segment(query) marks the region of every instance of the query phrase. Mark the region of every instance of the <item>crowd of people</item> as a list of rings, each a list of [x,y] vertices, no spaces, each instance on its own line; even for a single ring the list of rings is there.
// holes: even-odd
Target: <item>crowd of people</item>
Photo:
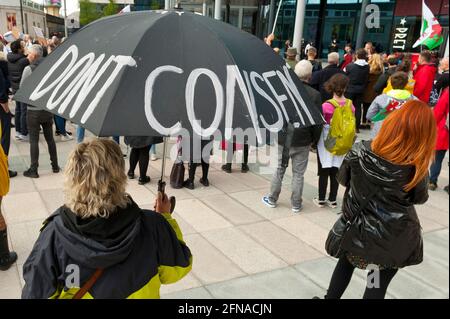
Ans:
[[[310,149],[317,153],[318,195],[312,202],[320,208],[327,206],[334,209],[338,207],[337,198],[339,184],[346,188],[341,210],[342,216],[330,232],[326,247],[329,254],[339,259],[325,297],[329,299],[340,298],[349,284],[354,268],[368,269],[368,283],[374,271],[369,265],[375,266],[380,276],[380,286],[376,289],[367,288],[363,298],[384,298],[389,284],[399,268],[420,263],[423,257],[423,251],[419,220],[413,205],[424,203],[428,198],[428,190],[436,191],[438,177],[448,148],[449,138],[449,75],[448,56],[437,60],[431,51],[420,51],[418,62],[413,65],[411,54],[383,54],[376,51],[374,45],[369,42],[354,52],[350,44],[346,45],[343,59],[332,49],[328,55],[327,66],[323,68],[317,57],[317,50],[310,45],[303,60],[298,61],[297,49],[286,46],[286,63],[297,75],[303,83],[310,99],[322,113],[326,124],[308,128],[294,128],[282,132],[279,138],[279,164],[273,176],[269,193],[262,198],[263,203],[275,209],[280,194],[282,181],[290,159],[292,167],[292,187],[291,204],[293,213],[301,212],[304,174],[307,166]],[[371,140],[354,143],[359,132],[364,129],[371,130]],[[338,249],[333,248],[333,242],[339,242]],[[448,194],[448,184],[443,188]]]
[[[333,49],[329,54],[324,68],[315,47],[308,46],[304,59],[297,61],[298,51],[287,43],[286,62],[299,78],[311,102],[323,116],[324,122],[307,128],[290,125],[278,134],[278,164],[273,175],[269,193],[261,199],[270,208],[276,208],[288,164],[292,165],[292,211],[297,214],[303,210],[303,193],[304,177],[311,151],[317,155],[318,195],[311,199],[316,207],[338,209],[338,192],[340,185],[346,189],[342,204],[340,220],[346,228],[340,239],[338,253],[326,250],[338,260],[325,298],[340,298],[348,285],[355,268],[368,269],[368,265],[377,265],[381,278],[380,288],[366,290],[363,298],[383,298],[390,282],[400,268],[422,262],[423,251],[419,221],[413,205],[426,202],[429,190],[436,190],[441,167],[448,147],[449,80],[448,57],[436,61],[430,51],[422,51],[416,65],[409,54],[381,54],[370,42],[355,51],[347,44],[343,58]],[[142,185],[151,182],[147,173],[150,159],[155,159],[155,146],[163,141],[160,137],[124,136],[124,143],[130,147],[129,168],[126,173],[124,156],[119,145],[121,138],[84,140],[85,128],[77,126],[77,145],[70,155],[65,170],[65,204],[47,219],[31,254],[24,265],[24,298],[85,298],[86,289],[70,288],[56,284],[62,280],[49,269],[63,269],[84,256],[82,282],[100,281],[90,292],[94,295],[113,298],[144,298],[159,297],[159,285],[179,280],[192,268],[192,255],[185,243],[177,223],[170,215],[171,207],[167,196],[159,191],[153,211],[142,210],[125,191],[126,179],[135,179],[135,167],[139,166],[138,183]],[[44,44],[27,37],[9,43],[0,43],[0,73],[1,159],[6,159],[9,151],[13,116],[9,106],[11,98],[47,55],[62,42],[56,36]],[[25,177],[38,178],[40,130],[47,142],[53,174],[60,172],[55,135],[63,141],[72,139],[64,119],[20,102],[15,103],[14,122],[17,140],[30,143],[30,167],[23,173]],[[201,185],[208,187],[210,139],[203,139],[198,153],[191,148],[186,159],[189,164],[188,177],[181,186],[193,190],[197,165],[202,167]],[[221,170],[231,174],[233,156],[239,147],[243,150],[242,173],[249,172],[248,160],[249,144],[223,141],[221,148],[227,152],[227,159]],[[0,211],[0,270],[6,270],[16,261],[17,255],[8,249],[6,225]],[[7,194],[9,179],[18,174],[8,169],[6,163],[3,167],[0,201]],[[371,130],[372,140],[356,142],[357,134],[366,129]],[[122,277],[120,289],[111,289],[111,283]],[[147,271],[132,273],[125,271],[129,268],[141,269],[144,263]],[[180,146],[180,152],[194,144],[188,140],[188,146]],[[340,235],[334,228],[329,234]]]

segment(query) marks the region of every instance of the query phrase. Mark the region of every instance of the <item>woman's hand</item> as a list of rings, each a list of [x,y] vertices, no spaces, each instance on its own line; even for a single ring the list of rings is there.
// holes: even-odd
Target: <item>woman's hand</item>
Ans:
[[[170,213],[171,209],[171,203],[168,198],[166,194],[161,192],[158,192],[157,197],[155,200],[154,210],[158,213]]]

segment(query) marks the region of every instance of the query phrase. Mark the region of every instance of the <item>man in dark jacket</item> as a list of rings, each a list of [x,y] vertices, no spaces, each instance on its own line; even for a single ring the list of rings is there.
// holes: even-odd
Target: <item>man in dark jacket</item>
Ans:
[[[373,88],[374,90],[377,94],[378,95],[382,94],[383,90],[387,86],[388,80],[392,74],[396,72],[398,65],[398,58],[394,55],[390,55],[387,60],[388,66],[387,70],[379,76],[379,77]]]
[[[8,64],[9,78],[11,83],[12,93],[15,94],[18,89],[19,89],[23,71],[25,67],[29,65],[29,61],[24,54],[24,49],[22,41],[20,39],[11,43],[11,48],[12,52],[7,56]],[[16,102],[15,116],[16,136],[18,139],[26,141],[28,140],[28,133],[26,121],[26,114],[27,108],[26,104],[20,102]]]
[[[9,106],[9,94],[10,84],[8,76],[8,72],[7,63],[5,60],[0,60],[0,114],[1,136],[1,145],[5,154],[8,155],[10,146],[11,124],[11,119],[12,117]],[[17,176],[17,172],[9,170],[9,174],[10,178]]]
[[[321,133],[322,125],[317,125],[305,128],[297,128],[295,124],[290,124],[285,130],[279,134],[278,143],[278,167],[274,174],[272,179],[270,193],[262,198],[263,203],[270,207],[275,208],[281,190],[283,178],[290,158],[292,161],[292,194],[291,198],[292,210],[295,214],[302,210],[302,194],[303,190],[304,176],[307,166],[310,147],[318,142]],[[295,66],[295,72],[303,83],[306,91],[317,108],[321,109],[321,102],[320,93],[311,87],[307,82],[311,77],[313,68],[310,62],[306,60],[302,60]]]
[[[324,84],[334,75],[338,73],[345,73],[340,69],[338,65],[339,61],[339,54],[335,52],[331,52],[333,53],[328,54],[328,66],[318,72],[314,72],[311,79],[309,83],[314,89],[320,92],[321,97],[321,101],[324,102],[327,100],[332,98],[332,95],[324,89]]]
[[[24,172],[24,176],[32,178],[38,178],[39,142],[39,131],[41,126],[42,126],[45,139],[47,143],[52,167],[53,173],[58,173],[60,170],[58,163],[56,145],[53,135],[53,115],[45,110],[38,110],[32,106],[28,106],[27,123],[29,131],[30,150],[31,164],[29,169]],[[20,85],[22,85],[23,81],[30,76],[35,68],[42,62],[43,50],[40,45],[34,44],[29,49],[29,53],[27,57],[30,63],[31,64],[24,69]]]
[[[351,99],[355,108],[356,126],[358,133],[361,121],[362,99],[367,85],[369,73],[369,66],[367,62],[367,52],[361,48],[356,51],[356,61],[347,65],[344,70],[349,78],[349,84],[345,94],[346,98]]]

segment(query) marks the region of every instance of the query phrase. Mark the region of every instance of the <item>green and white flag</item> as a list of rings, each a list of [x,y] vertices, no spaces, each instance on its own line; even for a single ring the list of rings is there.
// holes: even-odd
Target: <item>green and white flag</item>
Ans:
[[[425,3],[424,0],[422,0],[422,22],[421,35],[419,39],[414,43],[413,48],[414,48],[420,45],[425,45],[429,50],[433,50],[435,48],[439,46],[443,43],[442,28],[437,20],[431,11]]]

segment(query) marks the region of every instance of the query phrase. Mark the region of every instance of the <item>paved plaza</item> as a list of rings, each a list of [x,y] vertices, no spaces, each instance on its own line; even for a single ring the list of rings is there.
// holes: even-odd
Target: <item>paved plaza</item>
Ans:
[[[324,244],[328,232],[338,217],[337,210],[318,208],[311,202],[317,191],[317,163],[315,154],[310,153],[309,163],[305,178],[303,211],[298,214],[292,213],[290,205],[290,168],[288,169],[278,207],[274,209],[266,207],[261,201],[261,197],[268,192],[271,176],[267,170],[261,170],[258,164],[250,164],[251,172],[243,175],[237,165],[231,175],[221,172],[219,163],[212,164],[209,178],[211,186],[207,188],[200,185],[196,179],[196,190],[174,190],[168,187],[166,192],[177,197],[177,206],[174,214],[192,251],[194,259],[193,270],[186,278],[177,283],[161,287],[162,298],[310,298],[324,295],[337,260],[325,256]],[[0,298],[19,298],[23,284],[22,267],[34,244],[43,220],[63,203],[63,173],[52,174],[45,140],[41,135],[39,180],[23,177],[22,173],[29,165],[29,143],[13,141],[9,157],[11,169],[19,171],[19,176],[12,179],[10,192],[3,200],[3,209],[8,225],[11,248],[19,254],[18,262],[8,271],[0,273]],[[422,264],[400,270],[388,290],[387,298],[449,298],[449,197],[441,188],[448,183],[449,175],[448,166],[444,165],[437,191],[431,192],[427,204],[416,207],[422,224],[424,235],[424,260]],[[151,183],[144,186],[137,185],[137,180],[128,181],[128,191],[136,202],[143,208],[152,208],[156,192],[161,160],[152,162],[148,172],[152,179]],[[362,298],[365,284],[365,272],[357,269],[355,276],[345,294],[344,298]],[[57,142],[58,154],[62,167],[75,142]],[[250,158],[263,157],[266,152],[266,147],[257,150],[251,147]],[[224,155],[215,149],[214,158],[219,159]],[[338,201],[341,202],[344,190],[341,186]],[[169,161],[166,170],[168,176],[172,165]],[[157,150],[160,155],[163,148],[159,144]],[[126,152],[126,146],[122,143],[122,150]],[[75,133],[75,128],[69,125],[71,131]],[[197,174],[202,174],[199,167]]]

